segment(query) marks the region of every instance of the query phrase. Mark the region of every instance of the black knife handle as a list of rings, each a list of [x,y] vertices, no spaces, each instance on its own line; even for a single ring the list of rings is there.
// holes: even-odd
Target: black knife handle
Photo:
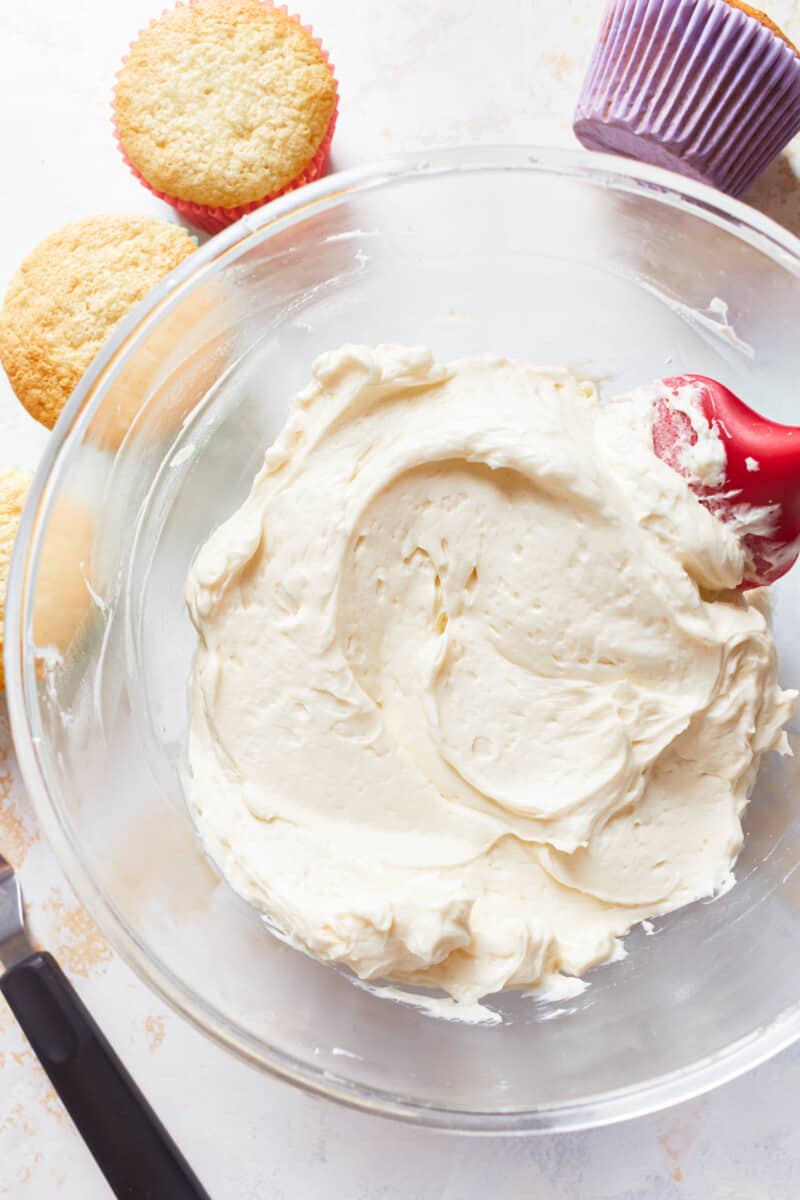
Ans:
[[[208,1196],[54,958],[49,953],[34,953],[9,969],[0,980],[0,988],[28,1040],[115,1195],[126,1200],[209,1200]]]

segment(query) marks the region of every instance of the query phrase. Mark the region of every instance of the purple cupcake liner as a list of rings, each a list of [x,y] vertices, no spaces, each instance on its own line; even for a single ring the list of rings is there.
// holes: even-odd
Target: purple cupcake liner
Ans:
[[[800,59],[792,47],[754,17],[722,0],[609,0],[572,123],[575,134],[586,148],[621,154],[674,170],[711,184],[733,195],[741,195],[800,129]]]

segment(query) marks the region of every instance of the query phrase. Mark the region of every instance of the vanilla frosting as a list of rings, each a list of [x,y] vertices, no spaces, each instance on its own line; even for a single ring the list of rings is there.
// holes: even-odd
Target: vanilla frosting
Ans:
[[[204,845],[234,888],[313,955],[347,964],[360,976],[438,986],[467,1004],[504,987],[541,984],[560,972],[577,975],[613,956],[630,925],[712,893],[727,881],[742,840],[740,820],[763,751],[789,751],[782,729],[795,698],[777,685],[775,649],[761,593],[735,594],[744,559],[737,537],[696,501],[686,481],[653,453],[651,402],[635,395],[601,406],[594,385],[567,372],[485,357],[439,365],[421,348],[346,346],[319,359],[243,505],[200,549],[187,582],[188,609],[198,631],[186,791]]]

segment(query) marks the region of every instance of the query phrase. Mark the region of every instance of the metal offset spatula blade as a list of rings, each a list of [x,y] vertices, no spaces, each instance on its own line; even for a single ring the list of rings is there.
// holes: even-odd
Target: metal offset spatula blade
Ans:
[[[32,953],[32,949],[25,933],[25,927],[21,888],[13,868],[0,853],[0,962],[7,967],[11,967]]]

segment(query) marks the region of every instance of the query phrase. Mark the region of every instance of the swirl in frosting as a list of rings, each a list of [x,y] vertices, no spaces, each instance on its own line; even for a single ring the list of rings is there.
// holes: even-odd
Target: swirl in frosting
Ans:
[[[243,505],[201,548],[187,582],[187,601],[200,638],[191,689],[192,719],[186,785],[190,806],[206,848],[234,888],[315,955],[349,965],[359,975],[437,986],[466,1003],[505,987],[542,984],[559,972],[576,975],[611,957],[631,924],[710,894],[728,879],[742,840],[740,819],[763,751],[788,749],[782,729],[795,699],[777,685],[775,648],[760,595],[734,593],[744,565],[739,541],[698,503],[684,480],[653,455],[650,403],[636,396],[600,405],[594,385],[566,371],[484,357],[438,366],[424,349],[348,346],[320,358]]]

